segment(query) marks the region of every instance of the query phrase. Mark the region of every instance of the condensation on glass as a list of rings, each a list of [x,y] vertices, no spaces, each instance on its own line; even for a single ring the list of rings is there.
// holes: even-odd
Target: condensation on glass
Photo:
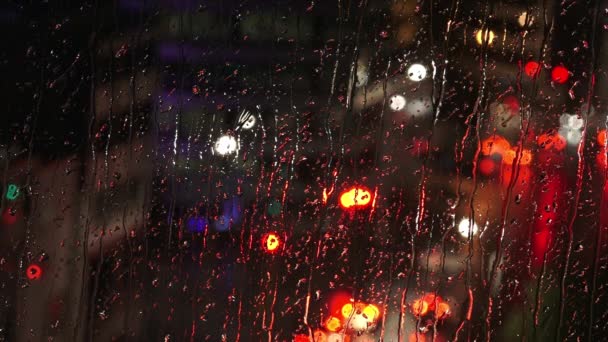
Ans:
[[[0,339],[4,341],[493,341],[604,340],[607,332],[608,236],[608,122],[606,64],[608,57],[608,2],[604,0],[546,1],[381,0],[273,1],[118,0],[108,1],[7,3],[0,5],[2,27],[0,133]]]

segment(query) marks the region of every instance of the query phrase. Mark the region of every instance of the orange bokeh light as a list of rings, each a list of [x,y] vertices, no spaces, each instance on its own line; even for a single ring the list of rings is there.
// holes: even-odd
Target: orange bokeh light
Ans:
[[[524,165],[529,165],[532,161],[532,154],[530,150],[526,149],[523,149],[519,161],[519,165],[526,166]],[[510,149],[503,156],[503,160],[506,164],[511,165],[514,163],[515,159],[517,156],[517,151]]]
[[[342,324],[341,320],[336,317],[332,316],[331,316],[326,320],[325,325],[326,329],[331,332],[337,332],[341,330],[342,328]]]
[[[603,129],[599,131],[597,135],[597,141],[600,146],[607,146],[607,133],[606,129]]]
[[[269,252],[273,252],[277,251],[281,244],[280,239],[278,235],[274,233],[269,233],[264,236],[263,243],[264,248]]]
[[[544,133],[537,137],[537,142],[540,147],[546,149],[546,150],[551,149],[555,150],[560,151],[564,150],[566,146],[566,142],[565,138],[558,134]]]
[[[435,317],[438,319],[442,319],[447,317],[451,313],[449,304],[445,302],[438,302],[437,305],[435,312]]]
[[[327,334],[322,330],[318,329],[313,332],[313,341],[316,342],[327,342]]]
[[[490,137],[483,140],[482,145],[482,149],[481,151],[483,155],[489,155],[496,154],[503,155],[507,151],[511,149],[510,143],[504,138],[497,135],[495,135]]]
[[[413,313],[417,316],[422,316],[428,313],[429,308],[429,304],[425,301],[422,299],[418,299],[413,302],[411,306]]]
[[[371,203],[372,197],[371,193],[367,189],[359,187],[352,187],[347,191],[343,192],[340,197],[340,204],[343,208],[347,209],[353,207],[363,207],[368,205]]]

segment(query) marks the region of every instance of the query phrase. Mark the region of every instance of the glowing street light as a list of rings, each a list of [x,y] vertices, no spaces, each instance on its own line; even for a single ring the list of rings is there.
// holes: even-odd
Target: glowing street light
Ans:
[[[236,152],[238,144],[237,143],[236,139],[233,137],[228,135],[224,135],[219,138],[216,142],[214,147],[214,151],[219,154],[222,155],[227,155]]]
[[[421,64],[412,64],[408,69],[407,74],[408,72],[408,78],[413,81],[416,82],[422,81],[426,76],[427,75],[427,71],[425,67]]]

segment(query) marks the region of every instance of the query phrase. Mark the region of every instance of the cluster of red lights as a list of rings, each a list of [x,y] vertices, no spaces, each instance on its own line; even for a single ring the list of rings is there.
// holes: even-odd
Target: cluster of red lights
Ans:
[[[328,341],[333,334],[339,333],[343,337],[342,341],[346,342],[350,341],[349,334],[356,333],[360,333],[368,329],[373,329],[378,322],[381,315],[381,311],[376,305],[362,302],[356,302],[349,300],[338,307],[323,323],[323,329],[318,329],[314,331],[312,341],[309,335],[301,334],[295,336],[293,340],[297,342]],[[360,323],[362,319],[365,326],[363,331],[354,329],[351,323],[357,321]]]
[[[566,67],[559,65],[561,66],[556,66],[552,69],[551,73],[551,77],[552,81],[556,83],[563,84],[567,82],[569,78],[570,72]],[[525,64],[524,69],[525,74],[529,77],[533,79],[537,77],[540,73],[541,67],[539,63],[535,61],[530,61]]]

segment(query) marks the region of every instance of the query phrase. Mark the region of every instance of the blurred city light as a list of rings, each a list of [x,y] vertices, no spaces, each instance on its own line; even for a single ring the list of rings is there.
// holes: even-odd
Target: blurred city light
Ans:
[[[9,184],[8,187],[6,194],[6,198],[11,201],[17,199],[17,198],[19,195],[19,188],[14,184]]]
[[[607,133],[606,129],[600,129],[597,135],[597,139],[596,139],[598,144],[603,147],[607,146],[607,141],[608,143],[607,137]]]
[[[244,130],[248,130],[252,129],[255,125],[256,123],[256,119],[254,115],[250,112],[246,110],[243,110],[240,114],[237,120],[237,126],[243,129]]]
[[[492,45],[496,37],[495,33],[491,30],[487,29],[484,30],[478,29],[475,36],[476,41],[479,45],[483,45],[487,43],[487,45]]]
[[[354,207],[363,207],[368,205],[371,203],[372,197],[371,193],[367,189],[360,187],[352,187],[347,191],[343,192],[340,197],[340,204],[342,208],[347,209]]]
[[[394,111],[399,111],[403,110],[406,104],[406,99],[401,95],[397,95],[390,96],[389,103],[389,107]]]
[[[524,67],[524,71],[527,76],[531,78],[536,78],[539,74],[541,69],[539,63],[535,61],[530,61],[526,63]]]
[[[407,73],[409,79],[415,82],[417,82],[421,81],[425,78],[427,73],[427,69],[421,64],[412,64],[408,69]]]
[[[42,275],[42,271],[41,267],[36,264],[32,264],[27,267],[26,271],[26,275],[29,280],[36,280],[40,279]]]
[[[557,66],[553,68],[551,75],[552,80],[557,83],[561,84],[566,83],[569,78],[569,73],[568,69],[562,66]]]
[[[337,332],[341,330],[342,330],[342,324],[341,320],[336,317],[332,316],[330,316],[325,322],[325,326],[328,331],[333,332]]]
[[[511,149],[511,145],[506,139],[501,136],[497,135],[493,135],[487,138],[482,141],[482,147],[481,151],[483,155],[491,155],[496,154],[501,156],[507,151]]]
[[[227,155],[236,152],[238,144],[237,143],[236,139],[233,137],[228,135],[224,135],[219,138],[215,144],[214,149],[215,152],[221,155]]]
[[[537,142],[539,146],[543,149],[547,150],[552,149],[556,151],[561,151],[565,149],[567,143],[565,138],[560,135],[556,133],[543,133],[537,137]]]
[[[280,239],[278,235],[274,233],[269,233],[264,236],[263,241],[263,245],[266,251],[270,253],[274,253],[275,252],[279,249],[280,245]]]
[[[459,223],[457,228],[460,235],[464,238],[469,238],[469,236],[473,236],[477,234],[478,232],[478,227],[476,223],[474,221],[471,225],[471,221],[467,218],[463,218]]]

